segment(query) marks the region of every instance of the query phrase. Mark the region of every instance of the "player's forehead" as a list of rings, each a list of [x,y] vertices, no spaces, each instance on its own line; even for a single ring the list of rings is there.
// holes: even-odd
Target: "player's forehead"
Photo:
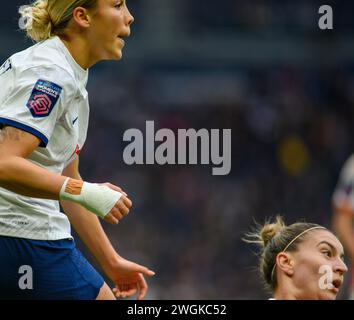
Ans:
[[[317,229],[319,230],[314,230],[310,233],[308,235],[304,240],[303,242],[303,246],[312,247],[318,247],[322,245],[324,246],[328,246],[334,249],[340,254],[341,254],[345,251],[344,250],[342,245],[338,239],[333,233],[328,230],[324,229]]]

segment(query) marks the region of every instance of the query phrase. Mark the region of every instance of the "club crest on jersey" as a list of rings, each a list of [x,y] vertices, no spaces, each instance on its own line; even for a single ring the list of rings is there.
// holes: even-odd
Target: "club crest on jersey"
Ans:
[[[34,87],[29,100],[28,99],[27,105],[33,117],[40,118],[49,116],[51,112],[55,106],[60,96],[62,89],[59,85],[45,80],[38,80]]]

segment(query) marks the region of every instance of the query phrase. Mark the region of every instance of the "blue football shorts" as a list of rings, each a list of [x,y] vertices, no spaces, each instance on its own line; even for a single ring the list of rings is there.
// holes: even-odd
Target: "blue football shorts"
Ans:
[[[23,300],[31,299],[36,300],[91,300],[96,299],[104,282],[102,277],[85,258],[76,247],[75,241],[70,239],[52,241],[30,240],[28,239],[0,236],[0,299]]]

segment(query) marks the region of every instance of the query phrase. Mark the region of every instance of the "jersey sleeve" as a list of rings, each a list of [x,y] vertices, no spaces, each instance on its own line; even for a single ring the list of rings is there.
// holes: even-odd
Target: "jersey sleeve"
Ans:
[[[339,180],[336,187],[332,198],[332,202],[335,208],[339,209],[341,212],[345,212],[354,215],[354,155],[352,155],[346,162],[343,167],[340,174]]]
[[[65,112],[70,102],[75,87],[71,78],[65,71],[56,66],[43,66],[39,67],[34,67],[24,70],[18,70],[11,68],[0,76],[0,126],[9,125],[33,134],[41,140],[40,147],[46,147],[51,137],[57,122]]]

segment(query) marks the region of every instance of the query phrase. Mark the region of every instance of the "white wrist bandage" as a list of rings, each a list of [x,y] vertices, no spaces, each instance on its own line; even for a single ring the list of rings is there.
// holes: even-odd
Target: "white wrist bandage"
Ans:
[[[60,193],[60,199],[77,203],[81,205],[98,216],[104,218],[112,209],[122,196],[122,193],[113,190],[106,186],[92,183],[84,182],[81,188],[77,189],[73,192],[70,188],[67,188],[70,178],[67,178],[62,187]]]

